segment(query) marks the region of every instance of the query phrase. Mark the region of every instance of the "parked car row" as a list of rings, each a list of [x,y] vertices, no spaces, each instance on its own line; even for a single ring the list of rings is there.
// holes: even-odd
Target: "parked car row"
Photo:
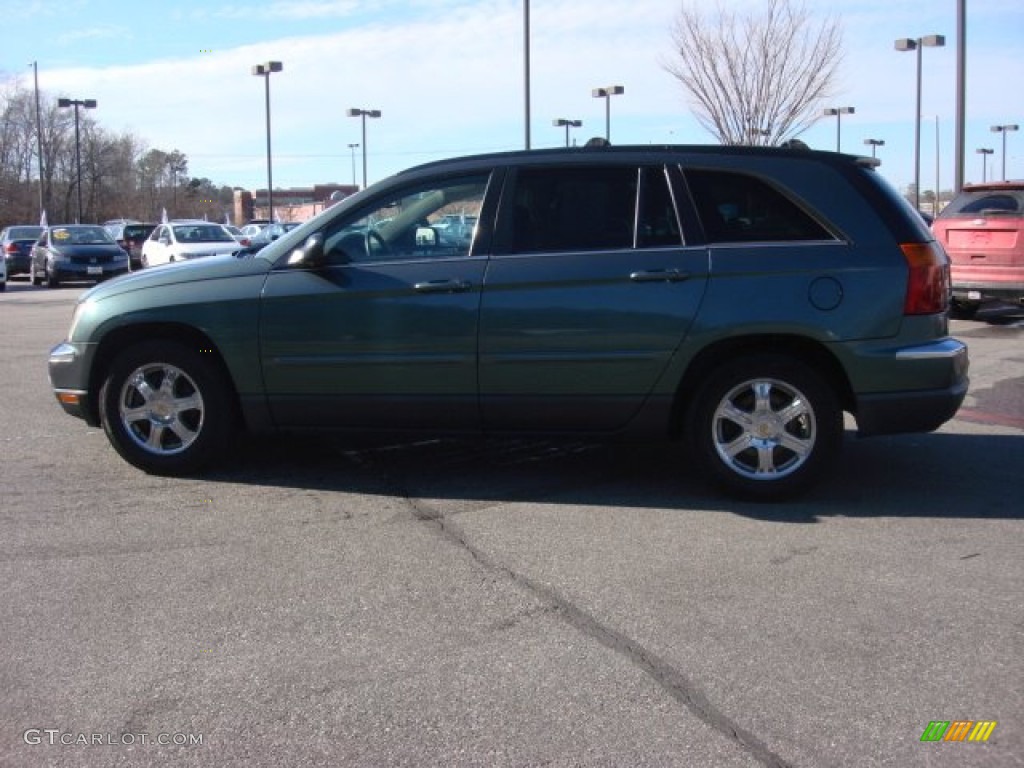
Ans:
[[[99,225],[70,224],[53,226],[13,225],[0,230],[0,291],[5,290],[8,278],[19,275],[27,275],[33,285],[46,284],[52,288],[66,281],[100,281],[128,272],[133,272],[148,267],[226,253],[245,255],[255,253],[300,223],[271,223],[246,226],[259,234],[255,237],[246,236],[239,228],[201,220],[176,220],[160,224],[120,219]]]

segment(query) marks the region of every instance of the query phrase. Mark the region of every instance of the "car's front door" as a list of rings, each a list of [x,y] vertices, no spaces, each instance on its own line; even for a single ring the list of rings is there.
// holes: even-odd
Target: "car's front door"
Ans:
[[[608,431],[622,427],[639,411],[686,334],[704,293],[708,272],[707,248],[685,246],[673,196],[681,182],[677,171],[654,165],[597,163],[568,166],[521,168],[508,176],[481,304],[480,365],[481,412],[485,429]]]
[[[327,222],[321,232],[327,265],[316,268],[282,265],[270,273],[263,293],[260,329],[260,347],[266,392],[274,420],[281,426],[317,428],[478,430],[479,426],[476,361],[479,303],[486,258],[473,254],[473,241],[443,242],[433,223],[450,213],[478,216],[485,200],[489,173],[405,185],[383,194]]]

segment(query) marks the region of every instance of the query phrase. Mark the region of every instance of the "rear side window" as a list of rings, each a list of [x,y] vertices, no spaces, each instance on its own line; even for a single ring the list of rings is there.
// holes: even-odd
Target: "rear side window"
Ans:
[[[663,167],[639,168],[635,166],[612,165],[608,166],[567,166],[544,168],[521,168],[515,173],[511,198],[495,251],[508,253],[573,252],[600,251],[677,245],[681,243],[680,227]]]
[[[960,216],[1019,216],[1024,215],[1024,189],[1016,190],[1010,189],[988,190],[965,190],[940,212],[939,218],[950,218]]]
[[[834,240],[833,236],[821,225],[779,191],[758,178],[739,173],[703,170],[690,170],[685,173],[708,242],[770,242]]]

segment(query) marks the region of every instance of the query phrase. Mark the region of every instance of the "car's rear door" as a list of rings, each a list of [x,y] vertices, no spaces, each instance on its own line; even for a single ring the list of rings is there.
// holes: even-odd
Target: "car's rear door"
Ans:
[[[642,162],[599,161],[569,165],[521,167],[508,174],[481,303],[480,366],[481,410],[485,429],[605,431],[623,427],[639,410],[686,334],[704,294],[708,269],[706,247],[684,245],[674,200],[675,170]]]

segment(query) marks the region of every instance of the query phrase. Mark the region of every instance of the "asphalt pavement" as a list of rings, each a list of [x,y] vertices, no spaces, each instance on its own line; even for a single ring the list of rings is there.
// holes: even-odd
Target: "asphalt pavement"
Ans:
[[[579,441],[425,441],[385,446],[325,438],[240,439],[225,469],[198,479],[149,477],[121,461],[99,431],[63,414],[47,386],[46,354],[63,336],[79,286],[48,290],[13,280],[0,298],[0,712],[0,766],[711,766],[1024,766],[1024,312],[1004,310],[953,323],[954,334],[970,345],[973,386],[960,416],[935,433],[859,440],[848,431],[839,465],[827,481],[803,500],[784,504],[744,504],[722,497],[691,474],[682,452],[660,446],[618,446]],[[995,722],[987,741],[921,741],[932,722]]]

